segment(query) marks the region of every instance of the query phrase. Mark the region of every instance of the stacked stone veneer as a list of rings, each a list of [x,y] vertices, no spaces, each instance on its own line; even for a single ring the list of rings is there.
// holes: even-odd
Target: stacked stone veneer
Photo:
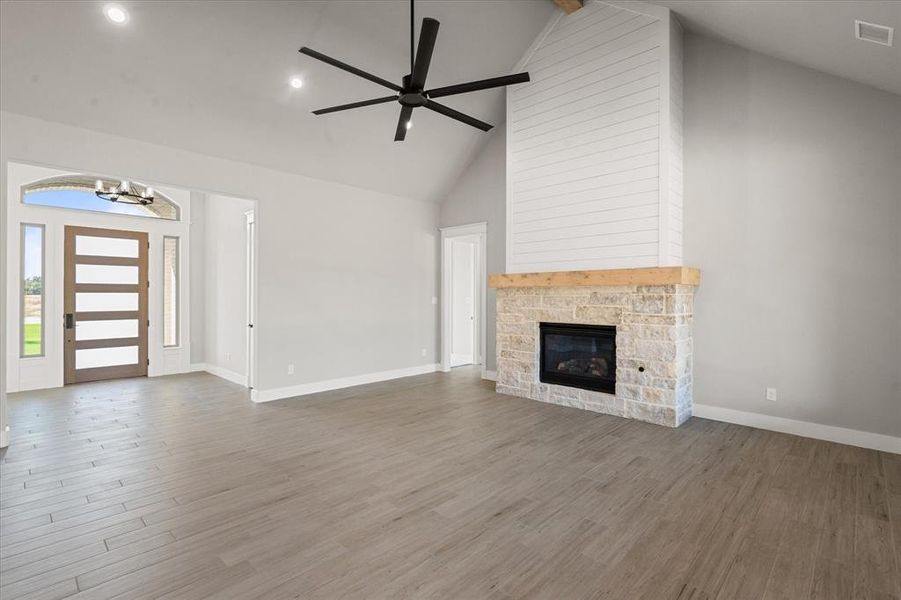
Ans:
[[[691,328],[694,287],[687,285],[658,286],[568,287],[512,287],[497,289],[497,392],[675,427],[687,420],[692,415],[692,341]],[[539,322],[603,325],[616,325],[616,351],[617,355],[615,395],[539,382]]]

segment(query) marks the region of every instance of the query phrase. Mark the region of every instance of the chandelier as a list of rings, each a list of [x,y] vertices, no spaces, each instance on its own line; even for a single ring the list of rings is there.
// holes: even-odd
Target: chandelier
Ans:
[[[95,184],[95,193],[97,197],[113,202],[141,205],[145,205],[152,204],[154,200],[154,191],[152,187],[147,186],[139,193],[130,182],[122,180],[118,185],[113,185],[105,187],[103,181],[98,179]]]

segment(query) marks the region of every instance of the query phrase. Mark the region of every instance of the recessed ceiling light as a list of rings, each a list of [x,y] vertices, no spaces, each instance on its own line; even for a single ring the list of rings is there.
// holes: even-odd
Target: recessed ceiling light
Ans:
[[[891,47],[893,44],[893,35],[894,29],[890,27],[858,20],[855,20],[855,37],[860,40],[871,42]]]
[[[129,19],[128,12],[121,6],[117,4],[107,4],[104,8],[104,13],[107,19],[111,22],[118,25],[122,25],[127,23]]]
[[[297,77],[293,77],[290,81],[290,85],[295,89],[300,89],[303,85],[303,81],[301,78]]]
[[[411,120],[408,120],[405,125],[407,130],[411,129],[413,125]]]

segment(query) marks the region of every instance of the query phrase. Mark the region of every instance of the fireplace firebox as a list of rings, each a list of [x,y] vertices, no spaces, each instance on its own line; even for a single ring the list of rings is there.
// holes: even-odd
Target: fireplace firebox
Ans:
[[[541,382],[615,394],[616,368],[616,326],[581,325],[550,323],[540,323],[540,367],[539,378]]]

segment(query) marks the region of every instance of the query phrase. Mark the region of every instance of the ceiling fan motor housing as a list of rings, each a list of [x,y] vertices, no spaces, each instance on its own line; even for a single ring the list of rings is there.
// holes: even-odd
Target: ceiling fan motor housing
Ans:
[[[399,97],[400,104],[404,106],[417,107],[425,106],[427,99],[423,92],[406,92]]]

